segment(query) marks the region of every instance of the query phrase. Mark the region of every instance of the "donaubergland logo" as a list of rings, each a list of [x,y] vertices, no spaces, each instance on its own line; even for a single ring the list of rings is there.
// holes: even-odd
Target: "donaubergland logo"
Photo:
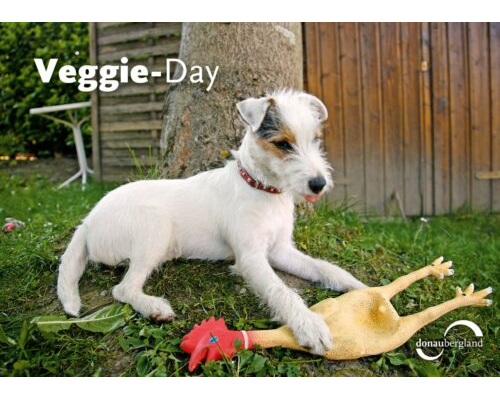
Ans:
[[[436,360],[442,356],[446,348],[454,347],[461,350],[465,348],[483,348],[483,333],[479,326],[473,322],[468,320],[458,320],[449,325],[445,331],[443,340],[425,340],[419,339],[416,344],[416,352],[422,359],[430,361]],[[454,326],[465,326],[471,329],[477,339],[472,339],[448,340],[446,337],[449,332]],[[434,356],[429,356],[422,350],[426,348],[440,348],[442,349],[438,355]]]

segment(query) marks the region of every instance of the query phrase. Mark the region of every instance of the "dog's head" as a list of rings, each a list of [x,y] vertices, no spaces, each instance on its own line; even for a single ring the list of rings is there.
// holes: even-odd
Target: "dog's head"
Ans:
[[[248,126],[246,138],[245,155],[250,157],[254,165],[264,176],[266,182],[270,182],[277,187],[292,194],[295,199],[304,199],[310,202],[318,200],[327,189],[333,186],[330,172],[331,168],[327,162],[322,147],[322,123],[327,119],[328,113],[323,103],[316,97],[306,93],[289,90],[276,91],[261,98],[250,98],[238,103],[237,108],[242,119]]]

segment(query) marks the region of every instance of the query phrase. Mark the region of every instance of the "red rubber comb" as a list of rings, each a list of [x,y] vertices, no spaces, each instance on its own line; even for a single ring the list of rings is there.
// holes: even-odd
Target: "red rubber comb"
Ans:
[[[194,371],[200,362],[206,362],[212,360],[219,360],[224,357],[232,358],[235,352],[243,348],[252,348],[253,346],[248,339],[248,335],[243,331],[228,330],[223,318],[216,320],[213,316],[206,320],[202,321],[200,325],[195,324],[191,331],[183,337],[180,348],[191,355],[188,368],[190,372]],[[236,342],[239,338],[239,343]]]

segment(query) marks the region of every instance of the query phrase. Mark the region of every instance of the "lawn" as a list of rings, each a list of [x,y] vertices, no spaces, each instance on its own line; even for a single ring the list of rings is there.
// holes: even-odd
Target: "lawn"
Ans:
[[[58,259],[70,239],[74,228],[98,200],[116,185],[91,183],[85,192],[76,184],[63,190],[56,190],[54,183],[41,176],[0,171],[0,218],[14,217],[25,222],[27,226],[7,234],[0,233],[0,376],[93,376],[125,375],[181,376],[190,375],[187,369],[188,356],[179,349],[180,338],[196,323],[212,315],[224,317],[230,329],[264,329],[278,326],[269,317],[269,312],[247,288],[242,280],[228,272],[228,263],[177,260],[166,264],[148,280],[145,292],[168,297],[178,316],[172,324],[157,325],[132,312],[128,313],[124,325],[108,333],[93,333],[75,326],[60,332],[42,332],[30,321],[37,316],[64,315],[56,297],[56,282]],[[454,261],[455,275],[442,281],[430,278],[415,284],[394,299],[394,305],[400,314],[410,314],[453,297],[455,286],[465,287],[473,281],[478,289],[490,286],[498,288],[500,249],[500,215],[460,213],[450,216],[403,220],[365,219],[343,207],[334,209],[322,205],[316,212],[304,211],[298,217],[295,236],[298,248],[312,255],[336,262],[370,285],[381,285],[426,264],[441,255]],[[493,307],[459,309],[420,330],[407,344],[392,352],[355,361],[331,362],[316,356],[280,348],[240,352],[233,362],[222,361],[209,363],[197,369],[194,374],[206,376],[370,376],[374,375],[407,376],[499,376],[498,333],[498,302],[493,292]],[[442,357],[434,362],[421,360],[415,350],[417,339],[441,339],[448,324],[460,319],[472,320],[484,331],[483,347],[471,349],[446,349]],[[112,267],[91,263],[80,283],[84,316],[113,303],[110,290],[123,276],[126,265]],[[300,293],[308,304],[339,294],[299,280],[285,277]],[[473,337],[468,329],[454,328],[447,338]]]

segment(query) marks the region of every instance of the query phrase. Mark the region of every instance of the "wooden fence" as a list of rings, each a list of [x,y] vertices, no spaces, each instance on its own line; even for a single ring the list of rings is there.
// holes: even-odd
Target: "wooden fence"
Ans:
[[[116,91],[107,93],[99,91],[92,92],[93,164],[98,179],[106,181],[126,181],[134,167],[134,161],[131,155],[131,148],[139,161],[144,165],[149,164],[149,154],[156,158],[159,154],[163,103],[167,87],[163,73],[161,78],[150,78],[147,84],[122,83]],[[165,71],[165,57],[175,57],[179,51],[181,28],[181,23],[90,23],[90,42],[91,64],[98,65],[108,64],[119,65],[121,57],[127,57],[129,68],[139,64],[147,66],[150,71]]]
[[[500,211],[500,23],[305,23],[306,75],[308,90],[323,99],[330,112],[326,140],[328,155],[335,169],[335,176],[339,184],[332,194],[333,201],[349,199],[357,209],[367,212],[383,213],[394,193],[407,214],[440,214],[456,210],[465,205],[477,210]]]
[[[500,23],[305,23],[304,28],[306,72],[306,88],[324,101],[330,112],[325,140],[329,158],[334,167],[337,184],[331,197],[333,202],[348,200],[357,209],[369,213],[384,214],[392,198],[397,198],[407,215],[440,214],[456,210],[465,205],[477,210],[500,211]],[[134,168],[129,146],[142,163],[147,164],[150,150],[154,158],[159,154],[162,107],[167,86],[163,78],[156,78],[146,85],[122,84],[118,90],[110,93],[94,92],[92,96],[93,159],[98,178],[107,181],[125,181]],[[119,63],[120,57],[127,56],[131,66],[141,63],[151,70],[164,70],[165,57],[176,55],[179,49],[181,25],[177,23],[91,23],[91,63]]]

